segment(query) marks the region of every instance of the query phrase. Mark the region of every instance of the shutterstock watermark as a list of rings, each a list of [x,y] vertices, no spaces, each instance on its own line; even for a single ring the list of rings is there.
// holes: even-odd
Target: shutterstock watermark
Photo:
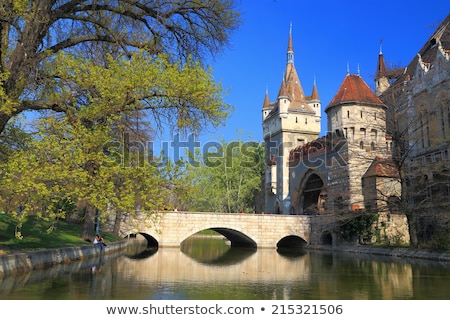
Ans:
[[[158,167],[165,166],[169,161],[177,165],[198,167],[202,165],[210,167],[218,167],[223,165],[230,167],[237,165],[245,167],[254,167],[260,165],[264,160],[263,143],[255,141],[233,141],[229,142],[207,141],[203,143],[197,140],[192,134],[183,139],[179,134],[174,135],[172,140],[168,141],[150,141],[144,142],[130,139],[130,135],[126,132],[121,140],[114,140],[107,143],[103,146],[103,153],[112,161],[119,163],[125,166],[143,166],[149,164]]]
[[[130,133],[125,133],[121,139],[112,140],[103,146],[103,152],[113,163],[119,163],[124,166],[142,166],[149,165],[161,167],[166,165],[170,162],[176,165],[197,167],[201,166],[214,167],[219,167],[223,165],[227,167],[240,166],[250,168],[262,165],[280,164],[284,161],[288,161],[292,167],[300,165],[310,168],[315,168],[323,166],[329,167],[338,165],[343,166],[347,164],[343,155],[346,151],[346,141],[342,139],[336,140],[321,138],[303,145],[295,145],[291,142],[281,143],[275,140],[270,139],[265,142],[245,141],[240,140],[227,142],[213,141],[200,142],[193,133],[183,138],[177,133],[170,141],[148,141],[132,140]]]

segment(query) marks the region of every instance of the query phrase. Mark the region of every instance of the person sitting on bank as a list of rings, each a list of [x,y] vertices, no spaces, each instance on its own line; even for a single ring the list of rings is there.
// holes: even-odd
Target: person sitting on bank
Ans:
[[[95,236],[94,243],[95,244],[99,246],[101,251],[103,251],[104,247],[106,247],[107,246],[102,237],[98,234]]]

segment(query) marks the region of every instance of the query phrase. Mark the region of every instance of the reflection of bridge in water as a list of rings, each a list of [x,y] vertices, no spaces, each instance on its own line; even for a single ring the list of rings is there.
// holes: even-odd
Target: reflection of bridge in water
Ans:
[[[179,247],[182,242],[197,232],[210,229],[219,233],[229,239],[232,247],[249,247],[266,248],[289,247],[301,247],[307,244],[322,244],[326,242],[330,242],[332,221],[332,216],[320,216],[265,214],[238,214],[181,212],[170,212],[162,214],[155,219],[132,219],[120,229],[124,235],[141,234],[146,238],[151,246],[166,247]]]
[[[157,250],[152,256],[133,262],[131,269],[128,265],[120,271],[122,275],[133,277],[142,277],[142,281],[148,280],[152,281],[156,280],[164,282],[214,282],[227,283],[248,281],[251,282],[256,282],[264,278],[264,281],[285,281],[292,280],[295,274],[297,280],[307,280],[311,275],[309,255],[300,254],[291,257],[281,255],[272,250],[253,250],[249,248],[233,248],[229,249],[240,258],[233,261],[235,262],[221,263],[222,259],[217,259],[216,261],[204,263],[193,258],[182,252],[177,248],[165,248],[161,250]]]
[[[242,253],[241,259],[232,264],[225,265],[218,263],[202,263],[181,252],[178,248],[166,248],[157,251],[151,256],[129,264],[126,259],[121,259],[116,270],[123,277],[138,282],[143,286],[148,285],[175,283],[181,283],[202,286],[206,284],[216,287],[224,285],[261,283],[267,286],[265,290],[271,290],[270,285],[286,283],[285,290],[281,292],[274,292],[274,299],[291,299],[294,294],[298,295],[300,290],[321,290],[320,296],[334,298],[337,290],[346,290],[346,280],[349,275],[347,268],[342,269],[342,260],[333,255],[328,256],[327,260],[314,258],[310,253],[294,255],[281,254],[274,250],[263,249],[255,250],[240,248],[233,248],[229,250],[248,250],[248,256]],[[343,263],[353,265],[351,269],[364,266],[365,271],[379,287],[381,297],[388,299],[395,297],[409,297],[413,291],[413,274],[411,265],[405,264],[400,265],[362,259],[357,261],[352,258]],[[348,292],[348,299],[368,299],[367,292],[362,291]]]

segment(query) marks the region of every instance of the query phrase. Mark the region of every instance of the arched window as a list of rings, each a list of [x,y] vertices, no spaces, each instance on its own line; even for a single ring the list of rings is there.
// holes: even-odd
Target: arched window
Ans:
[[[419,120],[420,146],[423,148],[427,148],[431,146],[430,136],[430,132],[429,121],[428,116],[426,110],[423,109],[420,113],[419,118],[420,116]]]
[[[372,129],[371,132],[371,140],[373,141],[377,141],[377,131],[376,129]]]
[[[361,139],[365,139],[366,137],[366,129],[364,128],[360,128],[360,133]]]
[[[440,131],[443,139],[447,138],[446,137],[446,133],[445,118],[446,117],[445,112],[445,106],[441,103],[439,110],[440,113],[439,118],[439,123],[440,129],[437,131]]]

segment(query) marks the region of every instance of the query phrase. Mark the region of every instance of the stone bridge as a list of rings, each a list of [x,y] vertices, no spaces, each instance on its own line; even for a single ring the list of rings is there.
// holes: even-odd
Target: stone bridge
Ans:
[[[216,213],[184,212],[168,212],[155,215],[150,218],[139,218],[128,219],[128,223],[123,223],[121,233],[125,236],[141,234],[148,240],[150,246],[167,247],[179,247],[183,241],[198,232],[209,229],[220,233],[231,242],[231,246],[240,247],[270,248],[289,247],[302,247],[309,244],[331,244],[332,240],[331,230],[332,220],[331,216],[321,216],[264,214]]]

